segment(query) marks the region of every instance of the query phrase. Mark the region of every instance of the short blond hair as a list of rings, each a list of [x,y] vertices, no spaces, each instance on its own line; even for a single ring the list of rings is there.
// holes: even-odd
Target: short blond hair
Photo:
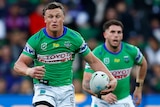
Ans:
[[[48,4],[47,4],[43,10],[43,17],[45,14],[46,10],[54,9],[59,8],[62,10],[64,15],[65,15],[65,10],[62,4],[58,2],[52,2]]]

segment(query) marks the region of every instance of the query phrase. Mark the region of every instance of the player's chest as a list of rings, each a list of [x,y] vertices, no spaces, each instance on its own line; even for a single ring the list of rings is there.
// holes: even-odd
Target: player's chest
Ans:
[[[104,55],[101,59],[106,66],[110,68],[111,67],[118,68],[122,68],[122,66],[125,67],[129,67],[133,65],[134,61],[134,59],[132,58],[133,57],[126,53],[122,53],[120,54],[115,55],[117,54],[108,54]]]
[[[121,80],[120,79],[128,77],[130,75],[131,69],[134,64],[134,62],[133,58],[129,55],[124,53],[125,54],[114,55],[110,54],[112,55],[106,55],[105,58],[104,56],[102,60],[104,64],[105,64],[112,74],[117,80]]]
[[[41,54],[45,53],[43,54],[48,53],[52,53],[67,52],[74,52],[76,48],[76,47],[73,43],[73,42],[68,40],[62,41],[56,40],[58,41],[49,40],[51,41],[41,41],[37,47],[37,48],[36,52],[39,53],[43,53]]]

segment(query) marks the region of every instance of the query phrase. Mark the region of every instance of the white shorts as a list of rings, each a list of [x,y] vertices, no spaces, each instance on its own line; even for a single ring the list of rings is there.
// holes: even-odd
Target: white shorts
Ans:
[[[127,96],[127,97],[117,101],[115,104],[110,104],[103,100],[101,100],[98,98],[94,96],[92,96],[92,100],[91,107],[135,107],[133,103],[133,101],[131,95]]]
[[[34,104],[38,102],[44,101],[50,104],[55,107],[75,107],[75,99],[74,88],[73,84],[70,85],[57,87],[49,86],[42,84],[35,84],[34,87],[34,94],[32,102]]]

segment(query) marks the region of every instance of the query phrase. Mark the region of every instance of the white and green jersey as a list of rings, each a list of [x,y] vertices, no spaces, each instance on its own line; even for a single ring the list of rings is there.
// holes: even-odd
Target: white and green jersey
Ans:
[[[121,45],[121,50],[119,52],[115,53],[114,53],[110,51],[106,48],[105,44],[103,44],[94,49],[93,52],[106,66],[110,71],[114,77],[118,80],[118,83],[116,88],[113,93],[116,95],[117,95],[118,100],[127,97],[130,93],[130,75],[132,67],[136,64],[138,64],[138,65],[142,63],[142,60],[143,56],[139,49],[135,46],[122,42]],[[85,72],[89,72],[93,73],[94,72],[87,63],[86,65],[85,70]]]
[[[43,80],[47,80],[51,86],[61,86],[68,85],[72,83],[72,75],[73,77],[72,70],[72,63],[74,59],[76,53],[80,53],[83,56],[87,55],[90,51],[90,50],[84,40],[79,33],[64,26],[63,36],[62,34],[59,38],[54,38],[48,35],[46,31],[46,28],[41,29],[41,30],[29,38],[24,49],[23,50],[23,54],[24,54],[30,57],[34,60],[34,66],[39,66],[44,65],[46,70]],[[34,83],[39,83],[39,80],[35,79],[34,78]]]

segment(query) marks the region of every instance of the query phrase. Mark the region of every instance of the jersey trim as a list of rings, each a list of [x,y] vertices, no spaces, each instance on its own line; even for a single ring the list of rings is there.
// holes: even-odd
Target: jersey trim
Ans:
[[[123,47],[123,43],[121,43],[121,47],[120,51],[116,52],[112,52],[109,50],[108,49],[105,44],[104,42],[103,46],[106,51],[112,54],[115,54],[116,55],[120,53]]]
[[[67,29],[64,25],[63,30],[63,34],[61,36],[57,37],[53,37],[49,35],[48,34],[45,27],[44,29],[43,27],[43,31],[46,36],[52,39],[56,40],[62,37],[66,34],[67,30]]]

